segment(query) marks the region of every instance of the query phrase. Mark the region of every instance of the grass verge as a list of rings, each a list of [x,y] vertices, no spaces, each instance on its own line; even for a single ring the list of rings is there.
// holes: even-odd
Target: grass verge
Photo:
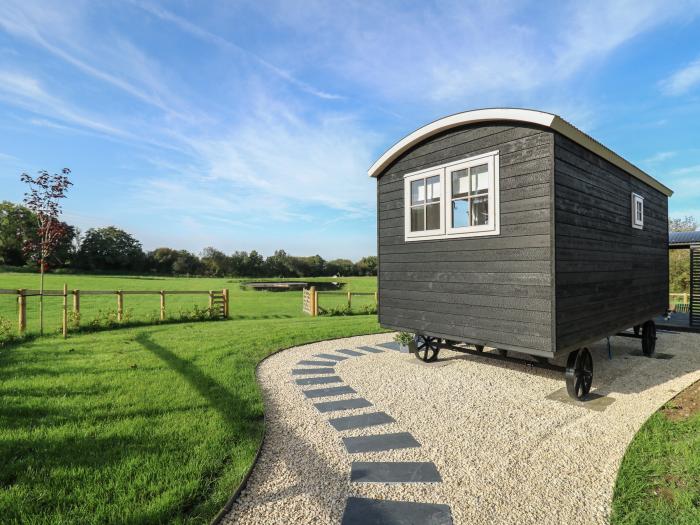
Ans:
[[[621,464],[614,492],[611,519],[612,525],[696,525],[700,523],[700,382],[697,382],[668,403],[644,424],[630,445]]]
[[[376,316],[240,320],[136,328],[74,336],[66,341],[56,337],[42,338],[0,351],[0,514],[3,523],[131,523],[207,523],[225,503],[252,462],[263,431],[263,405],[254,374],[256,363],[277,349],[325,339],[379,332]]]

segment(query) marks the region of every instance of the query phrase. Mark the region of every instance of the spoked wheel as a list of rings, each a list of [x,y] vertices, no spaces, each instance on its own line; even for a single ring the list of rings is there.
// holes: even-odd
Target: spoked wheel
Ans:
[[[432,362],[436,361],[440,347],[439,346],[439,339],[434,337],[423,335],[415,335],[416,349],[415,356],[425,362]]]
[[[587,348],[582,348],[570,353],[568,357],[566,371],[565,375],[567,391],[570,397],[579,400],[585,399],[589,392],[592,384],[593,372],[593,361],[590,352]]]
[[[484,345],[474,345],[476,351],[479,352],[483,352],[484,348]]]
[[[654,321],[649,320],[645,322],[642,326],[642,351],[645,356],[651,356],[655,353],[656,337],[656,329]]]

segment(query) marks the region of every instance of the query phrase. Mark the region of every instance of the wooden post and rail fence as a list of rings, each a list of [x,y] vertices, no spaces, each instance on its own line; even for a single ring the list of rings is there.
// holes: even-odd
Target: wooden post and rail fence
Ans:
[[[166,319],[166,295],[208,295],[208,307],[214,316],[229,319],[230,303],[229,289],[204,291],[198,290],[191,291],[181,290],[157,290],[143,291],[121,290],[84,290],[74,289],[70,291],[65,283],[62,290],[44,290],[44,297],[62,297],[61,330],[63,337],[67,337],[69,320],[68,305],[68,297],[72,295],[72,310],[74,322],[79,324],[80,318],[81,296],[90,295],[115,295],[117,306],[117,321],[122,322],[124,318],[124,304],[126,295],[160,295],[160,313],[159,317],[162,322]],[[27,298],[41,295],[40,290],[20,289],[0,289],[0,295],[16,295],[18,306],[18,331],[21,336],[27,331]]]
[[[302,291],[302,311],[313,317],[318,316],[319,312],[319,292],[314,285]],[[378,306],[378,292],[348,292],[346,293],[348,309],[352,308],[352,300],[353,296],[362,296],[373,295],[375,306]],[[331,294],[340,294],[345,292],[330,291],[322,293]]]

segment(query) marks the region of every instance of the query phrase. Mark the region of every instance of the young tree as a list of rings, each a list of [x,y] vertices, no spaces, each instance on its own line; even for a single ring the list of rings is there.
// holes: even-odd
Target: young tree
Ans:
[[[43,334],[43,308],[44,276],[49,258],[53,253],[67,232],[66,224],[59,220],[61,212],[61,199],[64,199],[69,188],[72,184],[67,176],[71,173],[68,168],[64,168],[61,173],[51,175],[45,170],[41,170],[35,178],[23,172],[20,180],[28,185],[29,189],[25,194],[24,202],[26,206],[36,217],[36,235],[31,235],[27,231],[25,246],[25,252],[38,261],[40,269],[40,301],[39,305],[40,319],[40,334]]]
[[[694,217],[690,216],[686,216],[682,218],[669,218],[669,231],[674,232],[690,232],[698,230],[698,224]]]

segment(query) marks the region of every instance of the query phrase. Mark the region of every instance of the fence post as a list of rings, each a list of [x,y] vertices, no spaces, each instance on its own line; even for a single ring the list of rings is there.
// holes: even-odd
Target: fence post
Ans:
[[[379,307],[378,306],[378,292],[375,292],[374,294],[375,302],[375,306]]]
[[[214,301],[214,291],[212,290],[209,291],[209,296],[208,307],[210,312],[213,311]]]
[[[347,300],[348,308],[351,308],[351,300],[352,294],[351,292],[347,292]]]
[[[309,290],[310,296],[310,314],[313,318],[313,316],[317,316],[318,310],[318,300],[316,288],[315,286],[311,286]]]
[[[73,313],[75,314],[76,320],[79,319],[80,309],[80,292],[77,288],[72,291],[73,295]]]
[[[161,290],[160,293],[160,321],[164,321],[166,316],[165,295],[165,290]]]
[[[62,318],[62,334],[64,339],[67,338],[68,326],[68,288],[65,282],[63,287]]]
[[[119,322],[121,322],[123,318],[123,293],[120,289],[116,292],[117,294],[117,318]]]
[[[19,311],[18,326],[19,334],[22,335],[25,333],[26,327],[26,304],[25,289],[18,289],[18,295]]]
[[[229,318],[229,290],[230,289],[226,288],[221,292],[223,293],[224,303],[224,318],[227,319]]]

